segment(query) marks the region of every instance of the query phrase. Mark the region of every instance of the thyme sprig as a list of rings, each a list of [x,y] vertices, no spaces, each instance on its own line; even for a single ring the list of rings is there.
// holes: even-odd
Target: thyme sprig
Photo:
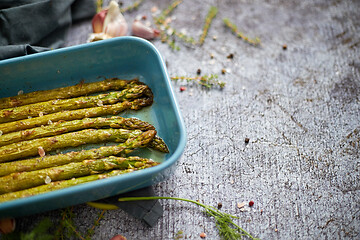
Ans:
[[[221,89],[225,87],[226,83],[218,80],[218,75],[216,74],[209,74],[211,75],[206,75],[194,77],[178,76],[171,77],[171,80],[176,81],[181,81],[194,82],[209,89],[215,86],[219,86]]]
[[[183,201],[193,203],[205,209],[206,214],[214,218],[215,220],[216,226],[219,231],[219,234],[222,240],[232,240],[241,239],[244,235],[250,239],[254,240],[258,239],[254,237],[242,228],[232,221],[233,219],[237,219],[238,217],[222,212],[215,208],[190,199],[181,198],[173,197],[167,197],[155,196],[153,197],[127,197],[119,198],[118,200],[123,202],[126,201],[152,200],[162,199],[166,199]]]
[[[144,0],[140,0],[136,1],[131,5],[124,8],[122,8],[119,10],[123,13],[126,12],[130,12],[135,10],[142,4]]]
[[[237,26],[233,23],[227,18],[224,18],[223,21],[225,25],[226,26],[231,29],[232,32],[239,38],[240,38],[251,45],[258,46],[262,43],[261,42],[259,38],[257,36],[255,39],[251,39],[249,38],[244,34],[238,30]]]
[[[212,6],[211,6],[206,17],[204,27],[203,25],[203,30],[202,34],[199,39],[199,44],[201,45],[203,44],[208,33],[208,31],[213,20],[217,14],[218,10],[216,7]]]

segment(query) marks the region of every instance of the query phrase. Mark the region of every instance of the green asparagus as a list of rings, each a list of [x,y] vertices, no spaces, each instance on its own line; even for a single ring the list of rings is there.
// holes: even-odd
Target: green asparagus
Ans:
[[[93,129],[87,129],[81,131],[68,133],[52,137],[36,139],[12,144],[0,147],[0,163],[37,155],[41,156],[48,152],[58,149],[69,147],[75,147],[87,144],[105,142],[111,141],[114,142],[125,142],[127,139],[132,137],[142,130],[109,129],[101,129],[97,130]]]
[[[126,110],[130,109],[135,110],[139,110],[144,107],[149,106],[153,103],[153,99],[150,95],[146,97],[142,98],[131,101],[127,101],[111,105],[106,105],[98,107],[68,111],[66,111],[45,115],[41,117],[32,118],[11,122],[0,124],[0,133],[4,134],[16,131],[18,131],[41,126],[46,125],[50,122],[75,120],[89,117],[93,117],[109,115],[116,115]]]
[[[40,91],[32,92],[11,97],[4,98],[0,99],[0,109],[10,108],[25,105],[31,104],[39,102],[44,102],[50,100],[71,98],[90,94],[99,92],[103,92],[111,90],[119,90],[133,87],[137,85],[142,85],[144,84],[137,79],[129,80],[123,80],[115,78],[113,78],[91,83],[80,83],[76,85],[72,86]]]
[[[85,160],[81,162],[70,163],[65,165],[28,172],[14,173],[0,178],[0,194],[13,192],[49,183],[53,181],[58,181],[63,180],[100,173],[106,171],[117,169],[127,169],[153,166],[158,165],[158,163],[146,158],[134,157],[126,157],[128,158],[110,156],[106,158],[93,160]]]
[[[2,146],[22,141],[30,140],[38,138],[47,137],[75,131],[83,129],[94,128],[101,128],[106,127],[128,129],[135,129],[146,130],[155,129],[152,125],[146,122],[140,120],[136,118],[123,118],[118,116],[114,116],[110,118],[86,118],[79,120],[68,121],[66,122],[61,121],[49,124],[51,125],[34,128],[27,130],[5,134],[0,137],[0,146]]]
[[[115,146],[106,146],[95,149],[85,150],[80,151],[76,152],[69,152],[64,154],[50,155],[46,155],[46,156],[11,162],[3,163],[0,164],[0,176],[4,176],[13,173],[17,172],[32,171],[52,167],[63,165],[73,162],[79,162],[88,159],[97,159],[114,155],[120,156],[124,155],[125,156],[135,149],[140,148],[146,147],[156,134],[156,130],[149,130],[145,132],[139,132],[137,136],[133,138],[129,138],[126,142]]]
[[[36,195],[44,193],[77,185],[89,182],[106,178],[132,172],[139,169],[133,168],[135,169],[115,170],[110,172],[99,174],[92,175],[66,180],[51,182],[48,184],[38,186],[31,188],[9,193],[1,194],[0,197],[0,202],[4,202]]]
[[[146,85],[138,85],[134,87],[129,89],[125,89],[120,92],[112,92],[98,95],[94,96],[88,96],[68,99],[56,100],[52,100],[45,102],[41,102],[12,108],[4,109],[0,110],[0,123],[4,123],[24,119],[31,117],[42,116],[46,114],[49,114],[66,110],[71,110],[87,108],[112,104],[123,101],[131,99],[135,99],[141,97],[148,88]]]

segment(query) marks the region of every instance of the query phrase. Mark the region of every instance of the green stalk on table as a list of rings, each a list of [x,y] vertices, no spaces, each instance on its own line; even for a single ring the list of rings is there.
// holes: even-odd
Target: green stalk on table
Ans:
[[[78,120],[68,121],[61,121],[52,123],[49,125],[30,129],[21,131],[4,134],[0,137],[0,146],[2,146],[18,142],[57,135],[84,129],[93,128],[101,128],[106,127],[128,129],[151,130],[149,129],[155,130],[154,126],[146,122],[140,120],[136,118],[125,118],[117,116],[112,117],[108,118],[97,117],[99,118],[86,118]]]
[[[12,173],[19,172],[31,171],[63,165],[73,162],[79,162],[88,159],[98,159],[111,156],[126,156],[134,150],[138,148],[143,148],[148,146],[149,142],[152,141],[156,134],[156,130],[149,130],[145,132],[134,133],[135,137],[129,139],[124,143],[112,146],[105,146],[94,149],[70,152],[62,154],[51,155],[47,155],[43,157],[39,157],[22,160],[14,161],[12,162],[0,163],[0,176],[4,176]]]
[[[148,94],[144,97],[130,101],[126,101],[119,103],[90,108],[59,112],[51,114],[44,115],[40,117],[30,118],[12,122],[4,123],[0,124],[0,135],[16,131],[18,131],[36,127],[39,127],[43,125],[48,125],[51,120],[51,122],[62,121],[67,121],[86,118],[90,117],[94,117],[110,115],[116,115],[120,113],[130,109],[135,110],[139,110],[146,106],[150,106],[153,102],[153,97],[149,91]]]
[[[0,123],[4,123],[29,118],[27,117],[31,117],[44,116],[42,115],[68,110],[72,110],[107,105],[112,104],[123,101],[137,98],[141,97],[148,88],[146,85],[138,85],[134,87],[129,89],[125,89],[119,92],[112,92],[98,95],[94,96],[86,96],[68,99],[52,100],[17,107],[13,108],[9,108],[0,110]]]
[[[0,194],[13,192],[49,183],[53,181],[57,181],[95,174],[111,170],[118,169],[122,170],[127,169],[145,167],[151,167],[160,164],[149,159],[137,157],[126,157],[128,158],[110,156],[106,158],[98,159],[85,160],[81,162],[75,162],[60,166],[27,172],[14,173],[6,176],[0,177]]]
[[[111,90],[120,90],[133,87],[137,85],[144,85],[138,79],[126,80],[115,78],[112,78],[90,83],[84,83],[82,82],[76,85],[65,87],[48,90],[37,91],[0,99],[0,109],[10,108],[25,105],[57,99],[63,99],[77,97],[91,94],[99,92],[103,92]]]

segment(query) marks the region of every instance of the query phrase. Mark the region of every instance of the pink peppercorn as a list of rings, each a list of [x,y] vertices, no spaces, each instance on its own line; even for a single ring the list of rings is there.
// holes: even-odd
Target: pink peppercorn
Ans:
[[[254,204],[254,201],[251,200],[249,203],[249,205],[251,208]]]

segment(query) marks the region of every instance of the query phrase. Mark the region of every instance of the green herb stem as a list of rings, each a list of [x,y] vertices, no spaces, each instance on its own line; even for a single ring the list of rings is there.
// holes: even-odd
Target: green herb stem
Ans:
[[[143,0],[139,0],[133,3],[133,4],[127,7],[123,8],[122,8],[119,10],[123,13],[126,12],[130,12],[135,10],[140,6],[138,5],[142,4]]]
[[[241,236],[246,236],[253,240],[257,240],[255,238],[242,228],[233,222],[232,219],[237,217],[220,211],[211,206],[208,206],[197,201],[189,199],[174,197],[168,197],[154,196],[152,197],[125,197],[117,199],[122,202],[129,201],[153,200],[163,199],[176,200],[188,202],[193,203],[205,209],[206,213],[210,216],[214,217],[216,221],[216,225],[219,231],[220,236],[224,239],[228,240],[233,239],[241,239]]]
[[[208,31],[213,20],[217,14],[218,10],[216,7],[212,6],[211,6],[206,17],[205,22],[203,29],[202,35],[200,36],[199,43],[201,45],[203,44],[208,33]]]
[[[231,29],[232,32],[239,38],[252,45],[257,46],[261,43],[259,38],[251,39],[246,36],[241,32],[240,32],[235,24],[231,22],[228,18],[224,18],[223,21],[226,26]]]
[[[221,81],[218,81],[218,75],[214,74],[210,74],[212,75],[208,75],[193,77],[179,76],[171,77],[171,80],[177,81],[180,80],[190,82],[194,82],[200,85],[210,89],[211,88],[215,85],[218,85],[221,89],[225,87],[226,83]]]

